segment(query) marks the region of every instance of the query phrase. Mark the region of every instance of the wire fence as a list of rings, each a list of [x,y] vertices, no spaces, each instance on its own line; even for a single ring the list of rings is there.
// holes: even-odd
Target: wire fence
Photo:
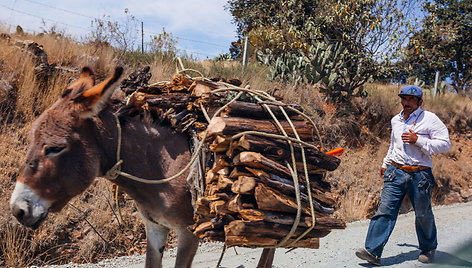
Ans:
[[[107,18],[99,18],[91,16],[75,11],[62,8],[48,4],[32,0],[15,0],[11,6],[6,5],[5,2],[0,3],[0,8],[10,12],[10,17],[12,17],[13,13],[23,15],[40,20],[44,27],[36,30],[19,25],[25,30],[32,33],[45,31],[48,23],[50,23],[54,26],[61,26],[65,28],[64,30],[67,31],[78,32],[75,30],[81,30],[82,37],[86,36],[90,37],[93,29],[92,22],[104,21]],[[214,58],[229,51],[229,45],[225,45],[181,36],[176,36],[172,34],[171,37],[177,41],[175,47],[181,54],[193,56],[198,55],[196,58]],[[16,3],[21,1],[40,6],[51,11],[58,12],[64,14],[77,16],[87,19],[91,26],[87,27],[49,18],[44,14],[46,13],[40,14],[39,9],[34,12],[28,12],[15,7]],[[141,35],[141,38],[137,37],[135,38],[139,39],[139,43],[145,43],[144,49],[149,46],[152,36],[158,36],[163,33],[158,33],[145,28],[137,27],[132,29]],[[17,28],[16,26],[6,22],[1,23],[11,29]],[[146,22],[142,19],[134,17],[136,21],[142,21],[145,26]],[[183,46],[184,43],[190,44],[191,48]],[[118,24],[118,27],[125,27],[121,24]],[[211,50],[216,52],[205,52]]]

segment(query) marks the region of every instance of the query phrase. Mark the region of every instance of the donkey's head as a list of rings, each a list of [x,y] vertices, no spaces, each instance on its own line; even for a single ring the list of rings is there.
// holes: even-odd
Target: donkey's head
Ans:
[[[60,98],[35,121],[32,128],[32,139],[23,169],[18,179],[10,201],[11,212],[25,226],[36,228],[43,222],[49,211],[54,212],[64,207],[71,198],[84,191],[98,174],[100,166],[98,147],[92,132],[92,125],[93,117],[99,113],[105,106],[114,89],[117,82],[123,71],[122,67],[117,67],[113,75],[102,83],[94,85],[94,74],[89,68],[85,67],[77,81],[67,88]]]

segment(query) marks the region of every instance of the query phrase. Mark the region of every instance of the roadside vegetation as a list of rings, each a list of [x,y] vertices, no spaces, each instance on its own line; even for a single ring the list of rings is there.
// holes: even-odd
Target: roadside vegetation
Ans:
[[[273,12],[244,12],[244,1],[229,1],[229,8],[240,27],[241,39],[248,34],[254,40],[252,49],[259,51],[244,70],[237,59],[240,55],[240,43],[235,42],[230,55],[224,55],[214,60],[197,61],[189,57],[182,57],[184,67],[200,71],[206,77],[237,78],[253,89],[270,90],[287,102],[300,104],[316,123],[326,149],[345,148],[340,167],[327,176],[333,183],[338,202],[336,215],[348,221],[366,219],[374,213],[379,201],[382,183],[379,175],[381,162],[388,149],[390,133],[390,118],[402,110],[396,94],[404,84],[413,82],[415,77],[405,76],[411,66],[405,69],[401,63],[413,61],[428,49],[415,47],[414,59],[398,50],[394,51],[400,60],[394,63],[389,61],[371,61],[381,56],[363,52],[374,51],[375,46],[383,47],[397,43],[371,43],[371,50],[352,50],[360,44],[365,44],[363,37],[382,31],[383,23],[377,19],[393,1],[345,1],[337,6],[330,1],[289,1],[305,3],[296,7],[281,4],[281,9],[264,6],[265,1],[254,1],[253,10],[271,8]],[[129,49],[131,43],[105,34],[120,31],[105,19],[95,21],[94,40],[79,43],[53,31],[33,35],[19,31],[14,34],[0,34],[0,210],[5,212],[0,215],[0,266],[17,267],[75,262],[79,263],[94,262],[114,256],[145,253],[144,229],[132,200],[121,194],[116,195],[112,184],[102,179],[95,182],[86,192],[72,200],[70,205],[58,214],[51,215],[37,231],[30,231],[19,225],[9,212],[9,198],[28,149],[28,132],[34,119],[54,102],[71,81],[77,78],[80,67],[91,66],[99,81],[108,76],[116,65],[123,65],[128,75],[142,66],[149,66],[152,77],[148,83],[170,80],[175,71],[175,40],[163,28],[163,34],[153,38],[154,48],[142,53]],[[433,199],[434,205],[471,201],[472,197],[472,107],[470,81],[455,82],[449,91],[444,87],[439,95],[433,97],[431,75],[417,75],[426,91],[424,108],[437,114],[449,128],[453,144],[450,152],[435,157],[434,173],[438,186],[435,190]],[[365,33],[357,39],[344,39],[334,29]],[[264,26],[268,19],[264,14],[270,14],[279,19],[281,28]],[[41,46],[47,58],[34,54],[29,48],[33,42]],[[320,8],[318,14],[330,19],[324,20],[306,15],[311,13],[302,8]],[[392,16],[391,22],[399,23],[405,19],[402,8]],[[311,25],[313,32],[326,36],[320,39],[306,34],[304,24]],[[175,246],[175,235],[171,233],[168,247]],[[286,35],[291,24],[301,24]],[[280,16],[288,10],[295,13],[291,16]],[[303,21],[289,21],[296,16],[303,17]],[[401,211],[409,211],[409,205],[406,201]],[[368,16],[368,10],[376,11],[377,16]],[[411,25],[412,33],[423,36]],[[369,63],[365,68],[358,69],[361,63]],[[131,14],[127,23],[134,23]],[[257,24],[245,25],[248,20]],[[442,75],[448,70],[441,69]]]

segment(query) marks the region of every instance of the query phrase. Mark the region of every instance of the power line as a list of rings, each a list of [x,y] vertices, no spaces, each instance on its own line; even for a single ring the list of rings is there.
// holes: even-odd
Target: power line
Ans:
[[[66,23],[45,18],[26,12],[14,9],[9,7],[2,4],[0,4],[0,6],[12,11],[23,14],[33,17],[41,19],[47,21],[45,20],[50,21],[55,23],[59,23],[67,26],[70,27],[78,28],[84,30],[89,31],[89,29],[79,26],[73,25]]]
[[[209,57],[217,57],[217,55],[212,55],[198,52],[191,50],[186,49],[179,47],[175,47],[179,50],[189,54],[196,54]]]
[[[90,29],[79,26],[66,23],[49,19],[33,14],[19,10],[9,7],[1,3],[0,6],[5,8],[13,12],[27,15],[33,17],[38,18],[45,21],[50,21],[54,23],[58,23],[70,27],[72,27],[84,30],[89,31]],[[46,4],[32,0],[25,0],[25,1],[53,9],[72,14],[90,19],[99,20],[99,19],[91,16],[85,15],[81,13],[61,8]],[[223,48],[227,48],[227,46],[210,42],[191,39],[178,36],[174,36],[175,39],[187,41],[197,43],[214,46]],[[180,49],[184,51],[205,56],[215,57],[215,55],[211,55],[198,52],[190,50]],[[143,31],[149,34],[160,35],[154,32],[148,31]]]
[[[32,0],[23,0],[25,1],[33,3],[39,5],[58,10],[72,14],[91,19],[97,20],[99,18],[97,18],[73,11],[57,7],[39,2]],[[175,37],[176,39],[188,41],[198,43],[215,46],[220,47],[227,48],[227,46],[210,42],[205,41],[201,41],[187,38],[176,36]],[[158,33],[156,33],[148,31],[143,31],[150,34],[154,34],[158,35]]]
[[[226,48],[228,47],[220,44],[212,43],[211,42],[195,40],[181,37],[177,36],[174,36],[176,40],[177,39],[188,41],[198,43],[209,45],[221,47]],[[150,34],[160,35],[158,34],[160,33],[151,32],[146,30],[143,32]]]
[[[95,19],[96,18],[86,15],[73,11],[57,7],[46,4],[39,2],[31,0],[23,0],[29,2],[39,5],[40,5],[54,9],[66,12],[72,14],[88,18],[93,19]]]

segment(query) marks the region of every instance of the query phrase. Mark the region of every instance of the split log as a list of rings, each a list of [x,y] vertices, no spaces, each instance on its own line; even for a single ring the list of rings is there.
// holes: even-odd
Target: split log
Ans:
[[[221,174],[220,170],[225,169],[231,167],[231,164],[227,161],[225,156],[220,154],[216,154],[215,157],[214,163],[212,168],[207,171],[205,175],[205,180],[207,185],[212,183],[216,181],[218,181],[219,175]],[[222,174],[225,175],[225,173]]]
[[[281,212],[296,213],[297,209],[297,205],[295,197],[289,196],[284,194],[265,185],[259,182],[255,189],[254,196],[255,196],[258,208],[262,210],[277,211]],[[322,216],[325,214],[331,214],[335,211],[331,208],[326,208],[322,206],[314,200],[313,201],[316,216]],[[306,214],[311,215],[308,203],[302,202],[301,207],[301,211]]]
[[[239,166],[236,166],[231,172],[229,176],[229,178],[233,179],[237,179],[240,176],[252,176],[252,173],[247,170],[243,167]]]
[[[234,213],[227,209],[227,202],[222,200],[219,200],[217,201],[210,202],[209,206],[210,208],[210,212],[209,216],[216,215],[223,215],[230,214]]]
[[[200,239],[205,238],[209,239],[213,241],[225,242],[225,236],[224,231],[219,231],[209,230],[204,233],[199,237]]]
[[[223,168],[218,171],[217,170],[217,174],[218,174],[222,176],[228,177],[230,174],[230,169],[229,167],[225,167]]]
[[[193,82],[193,80],[187,76],[181,73],[178,73],[172,76],[171,82],[168,86],[169,90],[174,91],[189,91],[189,89],[191,86]]]
[[[244,236],[239,236],[227,234],[225,236],[225,244],[227,247],[234,246],[260,247],[275,247],[279,243],[278,239],[271,238],[258,235]],[[319,238],[310,238],[312,239],[301,240],[296,242],[292,247],[297,248],[304,248],[319,249]],[[295,239],[288,239],[287,244],[291,243]]]
[[[290,145],[285,141],[260,137],[253,135],[243,135],[238,141],[238,145],[248,151],[258,152],[270,158],[278,160],[291,160]],[[340,159],[334,156],[325,154],[319,150],[311,148],[304,148],[307,161],[309,164],[331,171],[335,170],[340,165]],[[297,144],[293,143],[295,151],[295,157],[298,162],[302,160],[300,148]]]
[[[231,189],[232,192],[238,194],[253,194],[256,183],[256,181],[254,177],[245,176],[241,176],[232,184]]]
[[[282,239],[289,233],[292,226],[283,224],[273,223],[262,221],[251,221],[235,220],[226,225],[225,226],[225,233],[228,234],[242,236],[254,235],[257,234],[265,237],[269,237],[278,239]],[[325,236],[330,233],[329,229],[313,229],[301,239],[314,238],[320,238]],[[290,238],[297,238],[307,230],[307,228],[298,228]]]
[[[271,173],[284,177],[291,177],[290,170],[284,166],[258,153],[254,152],[242,152],[233,158],[233,165],[242,165],[254,168],[258,168]]]
[[[223,115],[227,116],[238,117],[243,117],[257,119],[273,119],[269,113],[262,104],[258,103],[253,103],[241,101],[234,101],[225,108]],[[278,105],[268,105],[269,108],[278,119],[287,120],[283,114],[280,109]],[[285,109],[288,116],[294,118],[292,117],[300,115],[294,111],[289,109]],[[300,111],[304,110],[298,105],[288,105]]]
[[[262,183],[283,193],[291,196],[295,196],[295,189],[293,181],[288,180],[277,176],[272,174],[269,174],[261,170],[249,168],[246,168],[251,172],[258,178],[259,178]],[[325,193],[310,187],[312,194],[312,198],[323,203],[329,207],[331,207],[334,205],[335,201],[328,196],[325,195]],[[309,199],[306,186],[300,183],[299,182],[300,195],[301,201],[308,203]],[[318,208],[319,211],[331,210],[332,209],[326,208]],[[324,205],[314,203],[315,207]]]
[[[220,136],[217,136],[209,147],[210,151],[218,153],[222,153],[227,151],[230,145],[231,141],[230,139],[226,139]]]
[[[196,209],[195,214],[199,214],[201,215],[208,216],[210,213],[210,203],[219,200],[227,201],[230,197],[225,193],[216,193],[218,194],[209,195],[205,195],[197,199],[196,204]]]
[[[220,87],[215,83],[208,81],[199,80],[195,80],[188,89],[193,97],[201,97],[205,94],[207,94],[216,89]]]
[[[231,136],[244,131],[258,131],[273,134],[282,134],[275,123],[267,120],[257,120],[245,118],[229,117],[217,117],[212,119],[208,127],[208,133],[209,137],[220,135]],[[293,123],[298,134],[302,140],[312,140],[314,127],[309,121],[294,121]],[[282,126],[289,136],[294,137],[292,129],[287,121],[281,121]]]
[[[219,175],[217,186],[218,191],[221,192],[228,191],[231,189],[233,182],[229,177],[223,175]]]
[[[287,225],[293,225],[295,218],[295,214],[284,214],[276,212],[259,210],[255,209],[243,209],[238,212],[242,219],[250,221],[263,221]],[[343,220],[331,217],[317,217],[315,220],[315,229],[321,230],[336,229],[345,229],[346,225]],[[312,220],[311,216],[303,216],[303,214],[300,218],[299,226],[307,228],[312,226]]]
[[[176,110],[186,109],[189,103],[193,102],[193,98],[185,93],[165,93],[157,95],[151,95],[143,93],[137,93],[132,95],[130,99],[130,103],[135,101],[134,99],[138,100],[143,97],[148,105],[158,107],[164,109],[174,108]]]
[[[257,203],[257,207],[262,210],[277,211],[283,212],[296,213],[297,209],[297,204],[294,198],[288,196],[278,192],[277,193],[272,189],[260,183],[256,186],[254,195]],[[306,207],[302,206],[302,213],[309,214],[310,212]]]
[[[204,238],[203,234],[209,231],[214,231],[221,234],[224,232],[224,223],[222,219],[220,218],[213,218],[209,221],[207,221],[200,224],[193,230],[193,234],[197,236],[197,237]]]
[[[236,194],[238,195],[233,196],[233,198],[228,201],[228,205],[227,207],[229,211],[236,213],[238,213],[238,211],[240,211],[244,209],[242,206],[242,198],[240,194]]]

